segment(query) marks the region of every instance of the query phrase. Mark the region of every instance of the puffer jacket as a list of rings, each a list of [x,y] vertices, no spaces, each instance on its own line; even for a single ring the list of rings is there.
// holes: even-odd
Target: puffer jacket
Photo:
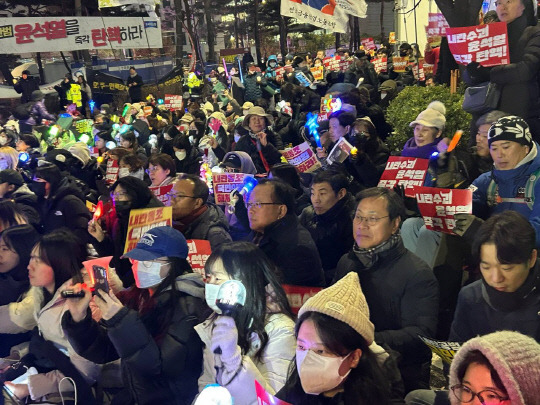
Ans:
[[[40,221],[40,216],[38,212],[37,200],[37,196],[29,189],[27,184],[24,184],[12,192],[9,196],[5,196],[4,200],[11,200],[19,206],[26,216],[30,224],[38,228]]]
[[[277,65],[277,59],[276,55],[270,55],[266,63],[266,69],[264,75],[265,78],[270,79],[274,79],[276,78],[276,74],[275,70],[280,65]],[[276,61],[276,65],[273,69],[270,65],[270,61]]]
[[[99,374],[99,367],[94,363],[83,358],[77,354],[65,336],[61,323],[62,316],[68,311],[66,299],[62,298],[60,292],[71,285],[72,281],[68,279],[55,293],[50,302],[44,303],[43,288],[32,287],[22,301],[0,307],[0,331],[6,333],[19,333],[31,330],[37,326],[40,334],[45,340],[53,343],[62,351],[67,354],[72,363],[84,379],[91,385],[95,382]],[[64,376],[59,370],[30,376],[28,382],[29,389],[32,399],[38,399],[50,393],[58,392],[58,384]]]
[[[531,152],[524,160],[526,162],[511,170],[498,170],[494,169],[481,175],[472,183],[473,193],[473,213],[477,216],[485,219],[495,214],[508,210],[516,211],[525,216],[536,230],[537,247],[540,247],[540,182],[538,178],[540,167],[540,156],[538,152],[539,145],[535,142]],[[532,191],[532,207],[525,201],[527,186],[534,187]],[[499,199],[494,193],[498,193]]]
[[[266,146],[261,146],[259,140],[251,136],[251,131],[247,134],[242,136],[234,146],[234,151],[242,151],[247,153],[251,158],[256,168],[258,173],[266,173],[267,171],[262,161],[261,154],[265,159],[270,168],[274,165],[281,162],[281,153],[278,151],[283,149],[283,144],[281,138],[271,130],[265,128],[264,132],[266,132],[268,141]]]
[[[138,313],[136,309],[123,308],[111,319],[97,323],[89,316],[79,323],[75,323],[69,312],[62,317],[62,325],[69,341],[77,353],[83,357],[99,364],[121,359],[122,376],[129,393],[131,403],[140,405],[165,404],[190,405],[198,392],[197,381],[202,371],[202,343],[194,328],[209,312],[204,300],[204,282],[199,274],[190,273],[178,277],[176,281],[177,292],[166,290],[155,297],[156,303],[152,310],[143,314]],[[162,314],[167,306],[171,305],[171,299],[178,299],[178,304],[168,324],[164,324]],[[118,298],[122,301],[124,297],[121,292]]]
[[[244,75],[244,85],[245,89],[244,98],[245,101],[254,102],[263,96],[262,88],[267,84],[266,80],[260,73],[256,73],[248,74],[250,73]],[[260,81],[256,80],[260,77]]]
[[[233,398],[235,405],[258,405],[254,381],[258,381],[269,393],[274,394],[280,390],[285,384],[289,367],[295,355],[296,347],[296,340],[294,332],[294,320],[283,314],[272,314],[267,317],[265,328],[269,340],[259,360],[254,356],[261,343],[257,335],[253,335],[250,352],[242,356],[242,366],[233,372],[227,370],[223,367],[218,367],[215,360],[216,356],[211,350],[211,340],[214,320],[211,318],[196,326],[195,328],[205,346],[203,355],[204,363],[203,373],[199,379],[199,391],[207,385],[216,383],[216,369],[220,368],[221,379],[218,383],[225,385]]]
[[[14,86],[15,91],[20,94],[22,94],[21,99],[21,104],[25,104],[31,100],[32,91],[39,90],[39,80],[31,76],[28,76],[26,79],[21,78]]]

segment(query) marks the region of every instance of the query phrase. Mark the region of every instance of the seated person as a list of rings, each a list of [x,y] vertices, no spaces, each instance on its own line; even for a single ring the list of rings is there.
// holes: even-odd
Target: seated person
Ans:
[[[311,187],[311,205],[305,208],[299,218],[300,224],[309,231],[317,247],[321,259],[327,285],[332,281],[337,264],[341,257],[350,250],[354,243],[352,231],[352,217],[355,206],[354,198],[347,191],[349,183],[345,175],[324,171],[317,174],[313,180]]]
[[[228,232],[229,226],[226,217],[221,209],[208,201],[209,191],[207,184],[197,175],[184,174],[180,174],[169,195],[173,212],[173,227],[182,232],[187,239],[195,239],[208,240],[213,251],[222,244],[233,241]]]
[[[247,204],[249,223],[252,231],[251,240],[260,247],[283,273],[283,283],[304,286],[324,286],[324,275],[321,262],[317,248],[310,234],[299,222],[295,214],[294,192],[291,187],[279,180],[261,180],[251,193]]]
[[[401,354],[400,370],[405,384],[405,393],[415,389],[429,387],[431,352],[417,335],[432,336],[436,331],[439,293],[437,281],[428,265],[404,247],[399,230],[399,226],[405,210],[403,202],[395,192],[384,188],[373,188],[362,191],[357,197],[359,201],[353,223],[353,235],[356,243],[349,253],[343,256],[337,266],[335,282],[352,271],[357,272],[371,312],[371,320],[375,326],[375,341],[381,345],[385,344]]]
[[[148,173],[150,178],[152,187],[166,186],[174,182],[176,175],[176,167],[173,159],[168,155],[164,153],[158,153],[150,156],[149,161]]]
[[[40,221],[40,217],[36,209],[37,207],[37,197],[28,187],[20,173],[12,169],[7,169],[0,171],[0,201],[7,200],[13,201],[24,214],[30,223],[37,226]]]

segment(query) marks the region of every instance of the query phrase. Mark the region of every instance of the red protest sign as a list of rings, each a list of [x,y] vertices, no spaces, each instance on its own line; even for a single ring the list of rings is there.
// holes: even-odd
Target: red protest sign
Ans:
[[[341,60],[340,56],[335,56],[331,57],[327,57],[323,59],[323,65],[329,70],[333,71],[337,71],[341,70],[340,67],[340,60]]]
[[[423,69],[424,75],[431,74],[433,74],[433,66],[435,65],[424,63],[423,64]]]
[[[404,185],[406,196],[414,197],[416,187],[423,185],[429,163],[429,159],[424,159],[409,157],[391,156],[388,160],[384,171],[378,184],[378,187],[384,187],[392,189],[397,185]]]
[[[393,68],[394,72],[398,73],[402,73],[406,72],[406,69],[408,65],[409,61],[407,57],[393,57]]]
[[[275,76],[277,81],[282,81],[285,73],[285,67],[279,67],[275,69],[275,72],[276,76]]]
[[[133,209],[130,212],[127,234],[124,252],[125,253],[135,248],[136,245],[141,236],[149,230],[155,227],[162,226],[172,226],[172,207],[157,207],[159,208]]]
[[[165,94],[164,101],[164,106],[169,110],[181,110],[183,105],[182,102],[182,97],[181,95],[177,95]]]
[[[227,205],[230,201],[230,192],[238,188],[243,185],[246,176],[253,177],[253,175],[241,173],[214,173],[213,176],[212,181],[214,192],[215,199],[215,203],[219,205]]]
[[[426,35],[428,38],[428,43],[431,38],[438,36],[446,36],[446,30],[449,26],[443,14],[441,13],[428,13],[428,24],[426,27]]]
[[[149,188],[157,199],[162,202],[165,206],[170,206],[171,204],[170,199],[168,195],[172,189],[174,185],[175,184],[171,184],[163,186],[149,187]]]
[[[294,147],[283,152],[283,155],[287,161],[289,163],[296,167],[300,172],[305,173],[309,173],[321,168],[321,164],[318,159],[309,146],[307,142],[301,144]]]
[[[339,60],[339,70],[343,72],[347,71],[347,70],[350,66],[352,64],[352,60],[348,59],[343,59]]]
[[[503,22],[498,22],[485,25],[466,27],[449,28],[446,30],[449,47],[457,63],[465,65],[475,61],[485,67],[508,64],[510,63],[508,46],[507,25]]]
[[[381,73],[382,72],[387,72],[387,57],[380,57],[382,58],[377,58],[372,60],[372,62],[374,65],[375,70],[377,74]]]
[[[118,178],[119,170],[119,168],[118,161],[109,158],[107,162],[107,167],[106,171],[105,180],[108,185],[115,183]]]
[[[364,47],[365,50],[377,49],[374,41],[373,38],[363,38],[365,39],[361,39],[361,43]]]
[[[416,197],[419,209],[423,217],[426,228],[432,230],[451,234],[455,224],[454,215],[457,213],[472,213],[472,191],[467,189],[447,189],[428,187],[416,187]]]
[[[257,405],[293,405],[280,399],[279,399],[272,395],[267,392],[257,380],[255,380],[255,389],[257,397]]]
[[[323,289],[319,287],[306,287],[302,286],[288,285],[284,284],[282,286],[287,296],[287,299],[291,307],[293,313],[297,314],[302,305],[310,298]]]
[[[211,246],[209,241],[205,240],[187,240],[188,250],[189,248],[187,260],[190,264],[194,272],[201,274],[205,279],[205,274],[204,267],[207,260],[211,253]]]

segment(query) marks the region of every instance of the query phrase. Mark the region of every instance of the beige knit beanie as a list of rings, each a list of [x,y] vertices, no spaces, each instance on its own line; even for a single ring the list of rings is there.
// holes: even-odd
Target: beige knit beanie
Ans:
[[[303,313],[312,311],[322,313],[345,323],[352,327],[355,330],[366,340],[369,346],[374,340],[374,325],[369,319],[369,309],[364,295],[361,288],[357,272],[350,272],[335,284],[321,291],[306,301],[299,311],[298,316],[300,317]]]
[[[497,372],[510,399],[512,405],[540,405],[540,344],[530,337],[513,331],[501,331],[471,339],[460,348],[452,362],[450,372],[450,386],[460,383],[456,374],[460,364],[469,352],[477,350],[482,353]],[[456,405],[460,403],[454,395],[450,393],[451,404]]]

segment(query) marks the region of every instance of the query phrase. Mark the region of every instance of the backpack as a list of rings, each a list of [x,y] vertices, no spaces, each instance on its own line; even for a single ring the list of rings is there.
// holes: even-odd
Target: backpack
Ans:
[[[539,179],[540,173],[540,168],[531,174],[524,187],[523,193],[523,197],[519,197],[501,198],[498,192],[498,185],[492,178],[488,186],[486,195],[487,199],[488,206],[492,207],[502,202],[519,203],[523,204],[527,204],[528,208],[532,210],[534,205],[534,191],[536,184]],[[518,190],[518,194],[521,192],[519,190],[523,188],[521,186]]]
[[[33,105],[32,101],[24,104],[20,104],[16,106],[13,112],[13,115],[16,119],[21,120],[26,120],[30,118]]]

